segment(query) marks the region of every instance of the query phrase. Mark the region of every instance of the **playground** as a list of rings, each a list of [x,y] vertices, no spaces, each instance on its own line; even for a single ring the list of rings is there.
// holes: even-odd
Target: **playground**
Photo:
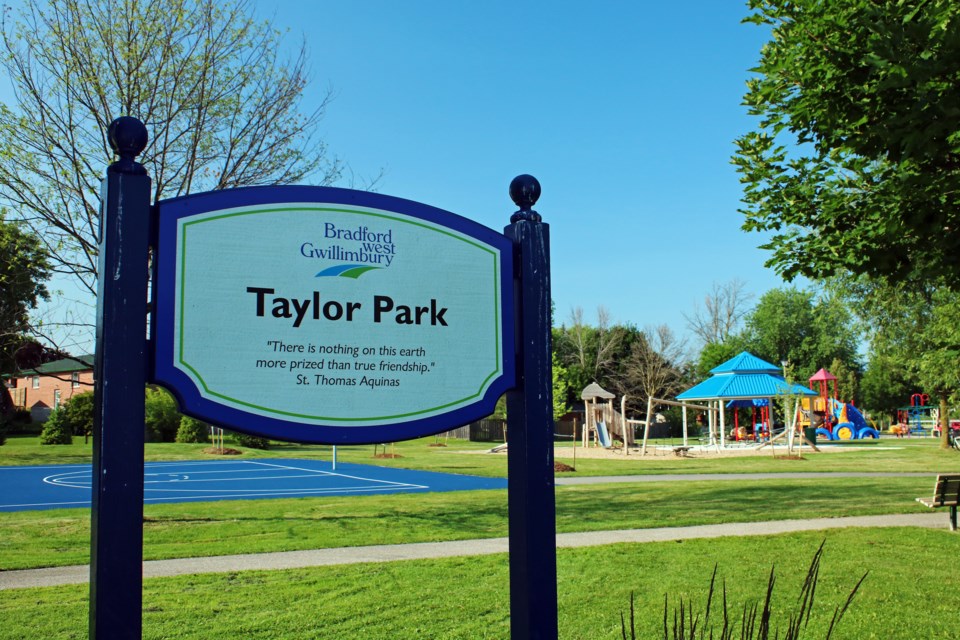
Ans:
[[[784,447],[788,455],[801,455],[805,447],[812,452],[835,451],[833,444],[875,444],[881,437],[880,430],[853,403],[842,400],[837,377],[824,369],[811,376],[806,387],[786,380],[778,367],[747,352],[743,352],[711,370],[712,377],[677,395],[675,399],[648,397],[645,420],[626,416],[626,397],[620,397],[620,411],[613,406],[617,396],[595,382],[587,386],[580,395],[584,403],[582,428],[578,436],[574,425],[573,445],[581,444],[581,457],[615,457],[607,453],[618,452],[623,456],[674,455],[682,457],[722,455],[776,455],[777,447]],[[683,434],[678,438],[650,438],[651,428],[660,416],[657,412],[668,407],[681,408]],[[904,430],[909,420],[911,433],[924,434],[924,423],[930,423],[931,406],[916,406],[918,394],[901,419]],[[566,456],[566,452],[559,448],[555,455]]]

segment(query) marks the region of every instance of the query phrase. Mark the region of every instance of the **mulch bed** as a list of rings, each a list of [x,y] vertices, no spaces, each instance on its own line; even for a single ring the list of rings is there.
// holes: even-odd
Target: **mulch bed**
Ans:
[[[211,447],[203,450],[203,452],[207,454],[218,455],[242,455],[242,451],[230,448],[217,448]]]
[[[577,470],[574,467],[564,463],[555,461],[554,468],[555,472],[573,472]]]

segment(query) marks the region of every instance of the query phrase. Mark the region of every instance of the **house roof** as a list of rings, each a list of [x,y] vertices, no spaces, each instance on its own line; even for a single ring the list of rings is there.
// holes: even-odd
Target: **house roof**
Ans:
[[[32,369],[26,369],[14,375],[24,376],[43,375],[47,375],[89,370],[93,368],[94,364],[94,355],[89,354],[74,357],[66,358],[49,362]]]

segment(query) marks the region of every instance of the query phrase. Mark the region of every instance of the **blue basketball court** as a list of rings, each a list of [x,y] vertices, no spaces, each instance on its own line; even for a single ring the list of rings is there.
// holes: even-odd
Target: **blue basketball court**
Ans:
[[[310,497],[494,489],[506,489],[507,481],[503,478],[489,478],[344,463],[338,463],[334,470],[330,461],[295,459],[258,459],[248,460],[186,461],[145,463],[145,504],[272,498]],[[91,503],[91,465],[52,465],[44,466],[0,467],[0,511],[36,510],[62,508],[89,508]]]

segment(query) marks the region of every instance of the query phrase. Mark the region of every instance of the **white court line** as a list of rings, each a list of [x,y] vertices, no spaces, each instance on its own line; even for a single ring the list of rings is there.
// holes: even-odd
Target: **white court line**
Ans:
[[[404,483],[368,478],[360,476],[356,476],[345,474],[317,471],[317,473],[323,473],[330,475],[362,481],[396,485],[401,486],[420,486],[418,485],[408,485]],[[259,464],[279,468],[301,471],[310,471],[312,470],[283,465],[279,465],[254,461],[248,461],[252,464]]]
[[[429,489],[426,485],[415,484],[375,479],[344,474],[333,473],[321,470],[314,470],[286,465],[281,465],[251,461],[244,461],[248,464],[257,464],[270,468],[263,470],[263,473],[270,473],[271,468],[307,472],[303,474],[226,478],[215,478],[164,480],[144,480],[145,491],[156,492],[162,491],[187,493],[200,490],[181,488],[183,484],[206,482],[221,482],[225,483],[244,481],[281,480],[304,478],[333,477],[355,480],[386,488]],[[71,488],[86,489],[92,488],[92,478],[83,477],[72,481],[71,477],[85,476],[85,471],[75,471],[70,473],[50,475],[44,478],[43,482],[54,486]],[[222,489],[223,494],[233,495],[233,491],[247,492],[251,495],[273,495],[278,490],[270,489]],[[363,487],[350,486],[330,490],[338,492],[371,490]],[[162,489],[146,486],[177,483],[178,487],[173,489]],[[187,475],[168,472],[162,473],[146,473],[145,477],[168,475]],[[206,472],[209,473],[239,473],[240,469],[226,472]],[[301,491],[327,491],[324,489],[302,489]],[[249,472],[250,468],[243,471]]]
[[[239,494],[228,496],[231,498],[242,498],[247,497],[260,498],[268,496],[299,496],[320,495],[346,493],[347,490],[341,489],[330,489],[326,490],[319,489],[315,490],[308,490],[281,492],[262,494]],[[414,488],[427,489],[430,487],[422,487],[414,485],[390,487],[372,487],[348,490],[351,493],[401,490],[407,488]],[[145,498],[145,502],[149,502],[175,500],[179,500],[182,498],[172,497],[154,497],[149,498]],[[226,497],[219,493],[218,495],[200,496],[189,496],[189,501],[211,498],[215,499]]]
[[[259,470],[250,466],[268,467],[262,473],[269,473],[270,468],[303,472],[296,475],[243,477],[239,478],[214,478],[177,480],[178,487],[173,489],[162,489],[145,486],[145,492],[152,494],[167,492],[184,494],[180,497],[151,497],[145,494],[144,503],[176,500],[195,501],[206,499],[231,498],[258,498],[278,496],[300,496],[368,493],[380,491],[429,490],[430,486],[370,478],[315,469],[251,460],[225,461],[170,461],[145,463],[145,468],[171,468],[230,465],[232,469],[189,470],[189,474],[226,474],[244,472],[257,474]],[[337,477],[367,483],[368,486],[349,486],[345,487],[286,490],[264,489],[227,489],[208,495],[188,495],[192,493],[204,491],[181,488],[184,483],[217,481],[222,482],[295,479],[311,477]],[[44,478],[42,482],[55,486],[70,488],[87,489],[92,488],[92,469],[87,465],[45,465],[30,467],[13,467],[17,469],[29,468],[36,469],[60,469],[72,468],[79,470],[66,473],[54,474]],[[73,505],[90,506],[90,501],[78,501],[0,505],[0,508],[20,508],[32,506],[49,506],[53,507]],[[90,473],[90,484],[72,484],[65,478],[81,476]],[[145,480],[145,485],[174,484],[171,480]],[[186,475],[161,471],[157,473],[145,473],[146,477],[162,475]]]

